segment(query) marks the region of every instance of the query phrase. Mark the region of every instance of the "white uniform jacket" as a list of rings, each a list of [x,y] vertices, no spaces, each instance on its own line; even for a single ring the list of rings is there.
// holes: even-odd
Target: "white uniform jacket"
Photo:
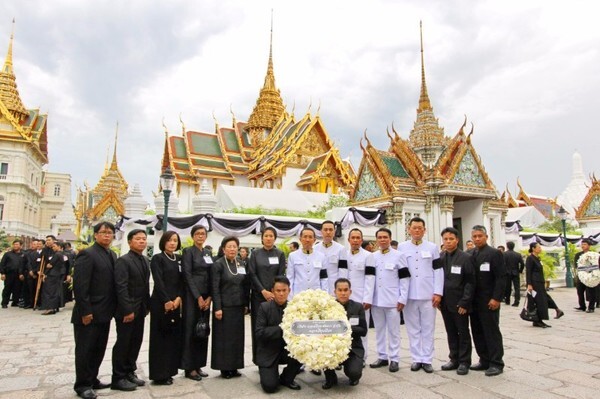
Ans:
[[[302,248],[289,254],[286,275],[290,281],[290,294],[289,299],[293,298],[293,295],[309,289],[317,289],[328,290],[328,283],[327,268],[326,264],[327,260],[322,253],[314,250],[309,254],[304,253]]]
[[[366,281],[365,290],[364,302],[379,307],[396,307],[398,303],[406,304],[408,296],[410,271],[401,260],[401,253],[391,248],[384,253],[380,250],[367,257],[366,268],[366,275],[374,274],[375,278]]]

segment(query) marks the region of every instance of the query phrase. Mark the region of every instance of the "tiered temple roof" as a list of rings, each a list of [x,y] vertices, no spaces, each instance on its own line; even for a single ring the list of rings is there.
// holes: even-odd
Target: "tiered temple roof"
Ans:
[[[591,178],[591,186],[588,191],[588,192],[581,203],[581,205],[577,208],[575,216],[578,222],[596,221],[600,220],[600,181],[596,177],[592,175]]]

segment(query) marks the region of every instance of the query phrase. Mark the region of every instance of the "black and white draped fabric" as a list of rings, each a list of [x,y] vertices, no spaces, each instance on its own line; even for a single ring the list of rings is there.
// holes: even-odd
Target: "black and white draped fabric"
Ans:
[[[505,233],[508,234],[517,234],[521,231],[523,230],[523,229],[518,220],[517,221],[511,222],[506,222],[505,225]]]
[[[303,228],[308,227],[314,230],[317,238],[322,238],[321,231],[321,223],[303,219],[286,221],[269,218],[264,216],[256,217],[250,217],[244,215],[225,217],[217,217],[209,213],[180,217],[168,217],[168,229],[183,235],[190,235],[191,228],[196,225],[202,225],[209,231],[215,231],[225,236],[243,236],[253,234],[259,234],[267,227],[273,227],[277,232],[278,237],[290,237],[297,236]],[[385,211],[377,210],[359,210],[355,208],[350,208],[340,222],[334,222],[336,229],[336,236],[341,237],[343,228],[355,223],[361,226],[385,225]],[[154,215],[141,219],[133,219],[123,216],[117,225],[117,229],[122,232],[126,231],[127,227],[133,224],[149,226],[156,230],[162,230],[164,220],[163,215]]]
[[[564,237],[558,234],[532,233],[523,233],[523,232],[519,234],[522,241],[523,247],[528,247],[532,243],[536,242],[545,247],[564,247]],[[582,241],[583,237],[567,237],[566,240],[567,242],[576,246],[580,246]],[[597,243],[592,236],[587,237],[596,243]]]

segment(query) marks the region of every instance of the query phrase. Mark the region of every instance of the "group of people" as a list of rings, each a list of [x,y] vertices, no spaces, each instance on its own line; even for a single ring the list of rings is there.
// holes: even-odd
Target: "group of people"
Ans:
[[[13,240],[11,249],[4,254],[0,263],[0,275],[4,285],[1,304],[2,308],[7,308],[10,302],[12,307],[18,307],[28,309],[42,310],[42,315],[53,315],[68,302],[72,300],[72,294],[69,286],[71,282],[71,270],[75,254],[69,243],[57,241],[56,236],[48,235],[45,240],[35,238],[31,241],[29,249],[23,249],[24,243],[19,239]]]

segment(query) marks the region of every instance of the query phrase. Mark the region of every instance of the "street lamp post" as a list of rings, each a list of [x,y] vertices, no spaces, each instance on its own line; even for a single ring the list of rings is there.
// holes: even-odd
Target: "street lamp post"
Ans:
[[[562,222],[563,234],[564,240],[565,254],[566,276],[566,286],[570,288],[574,286],[573,280],[573,276],[571,270],[570,260],[568,246],[566,230],[566,223],[567,213],[565,209],[561,206],[557,213],[560,218]]]
[[[160,177],[160,181],[164,196],[164,203],[163,226],[163,232],[166,232],[168,227],[168,207],[170,195],[171,194],[175,178],[170,168],[171,167],[167,167],[161,175]]]

